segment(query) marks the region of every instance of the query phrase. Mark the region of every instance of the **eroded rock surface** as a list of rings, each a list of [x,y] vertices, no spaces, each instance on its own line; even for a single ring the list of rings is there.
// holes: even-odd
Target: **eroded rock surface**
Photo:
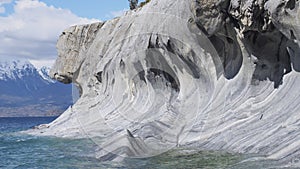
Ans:
[[[146,6],[133,11],[128,11],[124,16],[102,23],[72,27],[64,31],[59,40],[57,46],[59,55],[51,74],[56,79],[65,83],[74,83],[78,86],[81,96],[77,102],[47,128],[31,131],[37,134],[65,137],[91,137],[100,147],[98,157],[104,160],[113,160],[120,156],[141,157],[156,155],[177,146],[189,146],[212,150],[223,150],[244,153],[258,153],[272,159],[287,161],[300,155],[300,118],[299,114],[300,106],[300,52],[299,48],[300,32],[299,0],[259,0],[255,1],[223,0],[152,0]],[[104,137],[104,142],[97,140]]]

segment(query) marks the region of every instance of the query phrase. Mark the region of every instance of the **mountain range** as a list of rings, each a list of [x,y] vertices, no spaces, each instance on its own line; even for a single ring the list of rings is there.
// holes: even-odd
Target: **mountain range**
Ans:
[[[0,117],[32,116],[56,116],[63,112],[68,106],[72,104],[72,86],[68,85],[62,84],[51,79],[48,74],[50,69],[47,67],[37,68],[27,60],[23,59],[9,58],[0,58]]]

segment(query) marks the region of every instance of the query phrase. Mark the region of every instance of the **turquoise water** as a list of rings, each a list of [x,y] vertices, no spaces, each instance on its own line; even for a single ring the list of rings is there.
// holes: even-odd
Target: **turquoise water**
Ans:
[[[19,133],[19,131],[25,130],[37,125],[51,122],[56,118],[50,117],[44,117],[42,118],[0,118],[0,168],[52,168],[99,168],[138,169],[142,168],[157,169],[164,168],[168,169],[199,168],[213,169],[220,168],[274,168],[274,165],[272,161],[255,161],[245,162],[248,158],[253,157],[248,155],[232,154],[224,152],[220,152],[188,150],[174,150],[155,157],[142,159],[126,159],[122,162],[102,162],[95,158],[95,151],[99,148],[90,139],[76,139],[78,140],[44,137],[30,136]]]

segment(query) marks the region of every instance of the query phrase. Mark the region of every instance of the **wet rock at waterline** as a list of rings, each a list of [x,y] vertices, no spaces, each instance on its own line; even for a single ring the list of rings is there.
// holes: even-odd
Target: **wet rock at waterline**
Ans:
[[[71,27],[63,32],[58,41],[57,47],[59,55],[51,73],[54,78],[64,83],[74,83],[80,92],[80,97],[77,102],[47,128],[30,131],[30,133],[63,137],[89,137],[99,145],[98,158],[105,160],[115,160],[121,157],[146,157],[156,155],[176,147],[188,146],[201,148],[207,150],[223,150],[241,153],[260,153],[271,159],[290,160],[300,155],[300,118],[299,114],[300,104],[300,52],[299,45],[300,33],[299,2],[294,0],[241,1],[233,0],[210,1],[178,0],[152,0],[144,6],[132,11],[128,11],[125,15],[106,22]]]

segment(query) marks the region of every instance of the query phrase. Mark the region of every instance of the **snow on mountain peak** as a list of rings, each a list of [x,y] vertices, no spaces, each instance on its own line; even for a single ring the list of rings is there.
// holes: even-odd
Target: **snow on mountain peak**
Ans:
[[[0,80],[15,79],[19,79],[30,74],[34,72],[35,69],[33,65],[27,60],[23,59],[19,59],[3,58],[1,56],[0,61]]]
[[[51,83],[52,83],[56,82],[52,79],[51,79],[49,75],[50,69],[49,67],[44,66],[38,70],[39,73],[42,78],[47,81]]]
[[[30,76],[39,76],[47,82],[49,83],[53,83],[54,82],[48,75],[50,68],[44,67],[40,68],[42,69],[37,69],[29,60],[20,58],[4,57],[0,57],[0,80],[5,80],[3,81],[12,80],[22,79],[23,77]]]

